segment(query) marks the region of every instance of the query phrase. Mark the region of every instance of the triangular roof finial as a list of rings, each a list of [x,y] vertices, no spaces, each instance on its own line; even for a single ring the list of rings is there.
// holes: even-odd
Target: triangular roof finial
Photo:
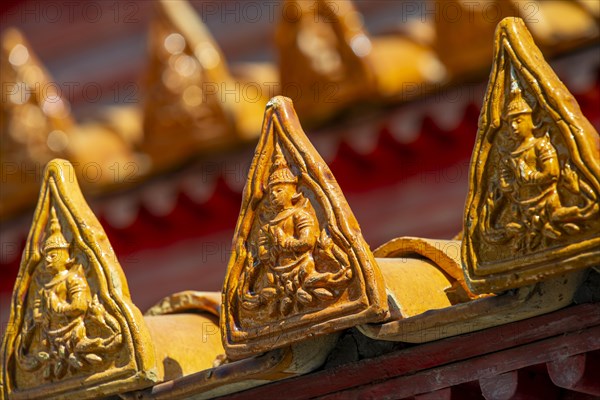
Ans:
[[[270,102],[266,110],[262,132],[249,173],[237,226],[234,235],[234,247],[230,260],[224,287],[221,323],[224,347],[229,358],[236,359],[288,345],[303,340],[307,337],[327,334],[359,324],[381,321],[388,315],[387,297],[378,266],[342,193],[328,167],[305,136],[289,98],[279,97]]]
[[[565,272],[600,263],[600,139],[598,133],[581,112],[574,98],[545,61],[521,19],[510,17],[501,21],[496,29],[494,62],[479,122],[477,137],[470,169],[469,190],[465,211],[462,259],[469,286],[477,293],[496,292],[533,283]],[[535,126],[531,106],[527,100],[535,102]]]

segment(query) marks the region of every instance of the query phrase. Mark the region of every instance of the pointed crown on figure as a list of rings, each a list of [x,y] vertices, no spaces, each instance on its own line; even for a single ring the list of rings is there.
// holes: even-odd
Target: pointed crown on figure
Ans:
[[[274,157],[274,161],[271,169],[271,173],[268,180],[268,186],[271,187],[276,184],[286,183],[295,184],[298,182],[297,178],[292,172],[288,166],[284,157],[280,152],[277,152]]]
[[[52,207],[51,212],[49,230],[48,236],[44,243],[43,251],[46,252],[52,249],[69,249],[69,244],[63,235],[61,231],[61,227],[56,214],[54,207]]]
[[[517,82],[516,79],[512,79],[508,103],[506,105],[503,116],[506,121],[511,116],[522,114],[531,114],[532,110],[528,103],[525,100],[522,95],[522,91]]]

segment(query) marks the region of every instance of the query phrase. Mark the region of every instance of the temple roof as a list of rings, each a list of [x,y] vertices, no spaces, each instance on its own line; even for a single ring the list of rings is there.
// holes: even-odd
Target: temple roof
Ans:
[[[317,62],[327,49],[314,53],[298,44],[308,84],[326,70],[332,73],[320,83],[342,82],[345,102],[311,114],[311,102],[276,95],[263,107],[214,102],[196,119],[187,88],[203,85],[202,79],[233,80],[223,55],[186,2],[176,6],[159,1],[154,33],[164,45],[153,46],[153,69],[163,78],[175,70],[174,81],[153,81],[161,95],[147,98],[145,112],[124,107],[104,121],[59,128],[44,107],[49,100],[39,93],[16,106],[39,107],[69,142],[85,146],[55,152],[72,160],[53,159],[39,174],[41,189],[33,221],[26,216],[13,218],[2,230],[10,234],[2,262],[18,273],[2,341],[0,399],[118,396],[125,398],[267,398],[284,391],[289,398],[509,398],[530,393],[558,398],[600,394],[592,375],[598,356],[598,250],[600,179],[597,59],[594,46],[556,61],[558,76],[572,64],[582,65],[595,78],[578,85],[574,75],[563,84],[537,46],[555,51],[586,43],[597,34],[597,24],[579,31],[555,25],[567,38],[565,47],[554,45],[544,30],[518,18],[505,18],[496,27],[492,71],[487,87],[469,85],[469,94],[454,101],[468,86],[447,87],[448,82],[461,83],[464,71],[436,50],[450,78],[437,93],[429,85],[407,103],[381,91],[370,93],[352,85],[352,73],[382,83],[377,52],[363,54],[362,49],[413,40],[434,49],[424,35],[382,40],[368,35],[350,2],[322,4],[317,18],[281,26],[280,34],[308,34],[336,45],[349,71],[336,75]],[[146,159],[151,167],[128,181],[124,164],[115,170],[121,183],[92,182],[81,163],[95,138],[100,138],[97,156],[116,148],[136,163]],[[158,142],[176,140],[184,150],[170,154],[140,138],[135,129],[149,133],[159,122],[167,125],[152,132]],[[34,56],[21,63],[14,50],[28,47],[8,44],[9,62],[18,74],[41,65]],[[203,148],[207,126],[224,128],[233,141]],[[561,9],[567,15],[585,21],[595,10],[579,6]],[[253,135],[243,136],[262,118],[263,124],[252,159]],[[543,5],[544,17],[553,20],[557,9]],[[120,122],[137,120],[145,123],[132,130]],[[249,68],[244,72],[264,77],[268,70]],[[307,134],[302,126],[316,126],[330,120]],[[90,142],[75,140],[92,132]],[[159,280],[162,286],[155,291],[148,288]],[[98,161],[100,172],[111,166]],[[318,25],[329,17],[331,26]],[[180,143],[174,132],[184,132]],[[20,242],[25,246],[19,262]]]

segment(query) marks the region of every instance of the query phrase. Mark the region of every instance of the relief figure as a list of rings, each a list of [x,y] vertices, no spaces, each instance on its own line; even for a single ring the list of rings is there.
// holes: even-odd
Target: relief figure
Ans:
[[[70,256],[70,244],[63,235],[55,210],[51,208],[49,229],[42,249],[43,259],[33,276],[33,281],[28,294],[28,305],[22,329],[17,338],[17,363],[24,371],[34,371],[43,367],[43,377],[50,380],[63,378],[69,370],[73,372],[104,361],[104,353],[113,349],[122,342],[121,329],[116,319],[108,314],[96,295],[92,295],[83,267]]]
[[[512,239],[514,250],[533,251],[543,243],[546,245],[566,234],[575,234],[581,231],[581,223],[598,212],[595,194],[565,158],[561,165],[558,150],[552,142],[550,132],[538,132],[539,128],[534,125],[532,117],[533,110],[524,98],[517,81],[513,79],[507,104],[502,115],[506,128],[504,135],[496,141],[495,159],[497,171],[491,181],[491,185],[483,212],[483,236],[488,242],[502,243]]]
[[[325,228],[321,229],[318,219],[310,202],[298,189],[298,177],[293,174],[281,153],[275,153],[274,159],[267,185],[268,196],[260,207],[260,226],[255,237],[256,246],[249,246],[245,271],[243,276],[240,295],[243,307],[249,310],[256,309],[260,306],[267,306],[269,316],[288,315],[293,310],[300,312],[321,302],[333,301],[339,297],[352,277],[347,256],[332,241]]]

